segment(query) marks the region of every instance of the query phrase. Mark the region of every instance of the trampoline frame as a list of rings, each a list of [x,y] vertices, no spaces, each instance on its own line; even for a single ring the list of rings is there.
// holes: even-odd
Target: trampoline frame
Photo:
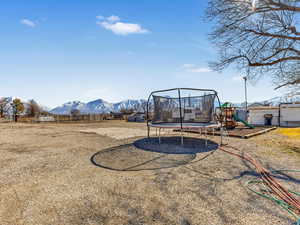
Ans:
[[[148,138],[150,138],[150,128],[152,127],[156,128],[156,136],[157,134],[157,129],[159,130],[158,134],[159,142],[160,145],[161,141],[161,129],[180,129],[181,137],[181,143],[183,146],[183,137],[184,139],[183,133],[184,129],[191,129],[196,130],[198,127],[199,134],[202,135],[202,129],[204,129],[205,133],[205,143],[207,148],[207,129],[213,129],[213,136],[214,134],[214,130],[215,128],[219,128],[221,129],[220,136],[220,145],[224,144],[223,143],[223,130],[222,121],[220,121],[220,124],[216,123],[193,122],[188,123],[184,123],[183,121],[181,100],[186,97],[181,98],[181,90],[197,91],[208,92],[212,92],[213,94],[202,95],[204,96],[213,95],[217,96],[216,97],[219,105],[220,110],[221,108],[221,103],[218,94],[215,90],[211,89],[207,89],[187,88],[171,88],[173,89],[168,89],[155,91],[151,92],[148,98],[147,105],[146,115]],[[150,123],[149,114],[150,99],[156,93],[168,92],[169,91],[178,91],[178,98],[173,98],[179,100],[179,104],[180,122],[178,123],[168,122],[160,123],[156,123],[154,124]],[[185,124],[208,124],[205,126],[194,127],[190,126],[185,126]],[[163,124],[180,124],[180,126],[163,126]],[[201,96],[191,96],[194,97],[203,97]],[[165,98],[172,99],[171,97],[169,98],[167,97]]]

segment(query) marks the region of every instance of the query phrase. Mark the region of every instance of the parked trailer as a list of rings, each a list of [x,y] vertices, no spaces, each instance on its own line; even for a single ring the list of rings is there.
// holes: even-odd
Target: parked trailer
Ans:
[[[283,103],[279,105],[279,120],[280,126],[293,127],[300,127],[300,104],[292,103]]]

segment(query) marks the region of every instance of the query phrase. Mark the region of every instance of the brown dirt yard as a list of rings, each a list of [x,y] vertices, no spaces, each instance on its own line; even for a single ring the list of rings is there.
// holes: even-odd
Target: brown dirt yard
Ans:
[[[98,224],[127,225],[158,224],[201,225],[241,224],[254,225],[294,224],[295,220],[286,212],[270,201],[256,195],[247,189],[245,183],[257,176],[249,164],[239,159],[213,148],[202,152],[181,152],[179,148],[169,152],[158,152],[153,149],[148,150],[140,149],[132,143],[145,137],[146,131],[145,123],[130,123],[119,121],[109,121],[97,123],[36,124],[6,123],[0,124],[0,225],[27,225],[31,224],[46,225],[74,225],[85,224],[94,225]],[[257,158],[269,169],[300,169],[300,139],[288,137],[278,130],[249,139],[228,138],[229,144],[239,148]],[[277,176],[280,182],[300,192],[300,176],[293,173],[283,173]],[[210,137],[211,143],[218,141],[220,137]],[[185,134],[191,137],[199,137],[194,134]],[[172,132],[163,135],[173,136]],[[189,145],[189,138],[185,144]],[[166,143],[169,139],[165,138]]]

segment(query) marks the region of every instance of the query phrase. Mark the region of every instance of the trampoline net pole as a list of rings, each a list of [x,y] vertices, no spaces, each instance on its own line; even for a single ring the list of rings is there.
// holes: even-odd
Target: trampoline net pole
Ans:
[[[161,144],[161,128],[159,128],[159,144]]]
[[[220,140],[221,138],[220,142],[222,142],[220,144],[222,147],[223,143],[223,128],[221,124],[220,133]]]
[[[181,145],[183,145],[183,132],[181,128]]]
[[[180,124],[181,130],[180,128],[181,136],[181,145],[183,145],[183,128],[182,124],[183,122],[182,107],[181,96],[180,89],[178,89],[178,93],[179,105],[179,110],[180,120]]]
[[[179,103],[179,111],[180,119],[181,133],[182,131],[182,126],[183,120],[182,113],[182,109],[181,96],[180,89],[178,89],[178,93]]]
[[[207,128],[205,128],[205,146],[207,147],[208,142],[207,137]]]

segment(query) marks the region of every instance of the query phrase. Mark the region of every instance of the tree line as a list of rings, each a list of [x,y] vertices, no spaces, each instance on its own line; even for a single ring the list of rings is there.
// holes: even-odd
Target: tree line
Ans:
[[[8,98],[2,97],[4,98],[0,98],[0,118],[4,118],[10,116],[12,116],[15,122],[17,122],[20,115],[25,115],[30,117],[34,117],[38,116],[43,112],[41,108],[38,103],[34,100],[32,99],[25,103],[20,100],[22,99],[16,98],[11,101],[10,98]]]

